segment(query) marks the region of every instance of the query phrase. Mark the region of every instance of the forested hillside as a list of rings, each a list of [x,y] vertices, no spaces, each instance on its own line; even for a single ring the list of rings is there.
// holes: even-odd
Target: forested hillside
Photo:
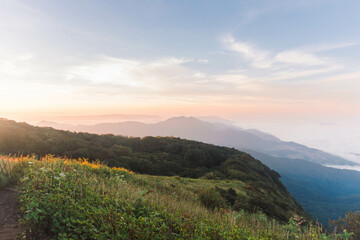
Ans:
[[[334,240],[347,239],[354,234],[342,228],[335,232],[326,232],[321,226],[311,224],[301,217],[293,216],[286,223],[277,221],[260,212],[248,213],[242,209],[228,207],[237,195],[243,197],[247,195],[242,180],[215,180],[160,176],[137,174],[123,168],[109,168],[100,163],[91,163],[85,160],[63,159],[47,155],[39,160],[32,157],[22,157],[0,156],[0,200],[8,199],[0,202],[0,239],[4,240],[22,239],[159,239],[191,239],[242,240],[323,239]],[[17,187],[12,189],[2,189],[1,185],[5,181],[5,186],[16,183]],[[19,198],[18,205],[14,206],[9,201],[16,203]],[[13,191],[13,196],[8,195],[9,191]],[[4,228],[3,222],[8,223]],[[20,219],[20,224],[15,223]]]
[[[279,180],[280,175],[245,153],[233,149],[176,138],[153,137],[137,138],[132,138],[110,135],[99,135],[83,133],[76,133],[32,126],[25,123],[19,123],[2,119],[0,123],[0,154],[34,154],[38,156],[43,156],[50,154],[75,158],[87,158],[91,161],[98,160],[112,167],[124,167],[138,173],[155,175],[172,176],[177,175],[182,177],[230,180],[239,180],[243,185],[244,195],[234,195],[232,200],[228,201],[231,207],[251,211],[261,211],[279,220],[286,221],[295,214],[306,215],[302,208],[290,195],[284,186]],[[228,198],[226,192],[232,189],[217,189],[224,199]]]
[[[255,157],[271,168],[276,170],[282,175],[281,180],[290,192],[312,216],[325,225],[331,220],[337,219],[340,216],[344,216],[346,212],[360,210],[360,185],[355,183],[360,182],[360,172],[357,171],[331,168],[312,163],[307,161],[292,159],[275,158],[271,156],[249,150],[248,152]]]

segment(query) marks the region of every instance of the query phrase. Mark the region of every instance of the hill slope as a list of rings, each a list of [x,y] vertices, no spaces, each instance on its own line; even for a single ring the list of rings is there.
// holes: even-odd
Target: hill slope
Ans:
[[[11,174],[7,176],[17,180],[20,205],[22,229],[21,238],[32,239],[209,239],[242,239],[246,240],[285,239],[348,239],[349,233],[338,234],[334,233],[326,234],[320,227],[312,225],[301,226],[303,219],[298,217],[290,219],[287,225],[267,217],[262,213],[250,214],[243,211],[234,211],[225,207],[230,203],[224,201],[235,195],[244,195],[242,182],[237,180],[212,180],[157,176],[135,174],[123,168],[110,168],[98,163],[91,163],[87,161],[55,158],[51,156],[46,156],[39,161],[31,157],[23,157],[17,158],[6,156],[0,156],[0,177],[4,177],[1,166],[11,167]],[[230,191],[218,190],[227,188],[232,189]],[[222,192],[226,193],[225,200]]]
[[[302,160],[277,158],[261,153],[248,150],[247,152],[281,174],[281,180],[290,192],[301,204],[305,209],[322,223],[327,224],[332,219],[336,219],[340,216],[344,216],[347,211],[358,211],[360,208],[360,185],[355,183],[360,183],[360,172],[356,171],[330,168]]]
[[[74,133],[47,128],[34,127],[24,123],[17,123],[13,121],[0,120],[0,154],[15,153],[44,155],[51,154],[76,158],[85,157],[91,160],[99,160],[111,166],[118,167],[123,167],[139,173],[169,176],[176,175],[184,177],[212,179],[222,179],[237,180],[242,182],[244,195],[237,198],[232,202],[231,207],[235,207],[235,201],[239,209],[245,209],[249,211],[260,210],[268,215],[286,222],[292,215],[296,214],[304,216],[306,214],[301,207],[290,195],[284,186],[279,180],[280,175],[249,155],[238,150],[175,138],[148,137],[144,138],[132,138],[110,135],[99,135],[83,133]]]
[[[199,140],[224,146],[240,148],[242,150],[251,154],[268,166],[281,174],[281,180],[286,186],[292,195],[301,203],[304,208],[316,218],[326,225],[330,219],[336,219],[340,216],[342,216],[348,211],[358,210],[360,207],[360,188],[358,184],[353,184],[360,181],[360,172],[335,169],[326,167],[319,165],[328,162],[335,162],[346,164],[348,161],[332,155],[294,143],[283,142],[279,139],[273,136],[254,129],[247,130],[221,124],[213,124],[193,118],[182,118],[173,118],[166,121],[155,124],[127,123],[121,123],[87,126],[80,126],[76,127],[72,126],[74,130],[101,132],[116,132],[117,134],[136,135],[140,135],[145,133],[151,135],[170,135]],[[133,124],[137,126],[136,128],[132,127]]]

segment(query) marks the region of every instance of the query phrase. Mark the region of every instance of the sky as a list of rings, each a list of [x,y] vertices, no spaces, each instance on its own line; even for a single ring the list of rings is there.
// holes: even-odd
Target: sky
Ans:
[[[252,127],[269,132],[285,140],[298,142],[359,161],[360,117],[360,32],[358,28],[360,21],[360,2],[356,0],[333,0],[215,1],[169,0],[165,1],[69,0],[0,0],[0,102],[0,117],[28,121],[45,120],[59,116],[115,114],[131,114],[152,115],[168,117],[181,115],[214,116],[233,120],[243,127]]]

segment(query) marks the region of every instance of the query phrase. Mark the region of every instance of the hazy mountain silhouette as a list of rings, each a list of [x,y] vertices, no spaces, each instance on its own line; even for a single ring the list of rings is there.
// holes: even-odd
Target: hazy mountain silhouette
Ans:
[[[244,129],[230,125],[219,123],[212,123],[200,120],[193,117],[174,117],[161,122],[148,124],[140,122],[132,121],[113,123],[104,123],[92,125],[64,125],[52,122],[41,122],[37,125],[51,127],[58,129],[68,130],[78,132],[86,132],[98,134],[109,134],[138,137],[151,136],[171,136],[200,141],[217,145],[236,148],[241,150],[248,149],[267,154],[274,157],[294,159],[301,159],[320,164],[349,165],[356,165],[355,163],[334,155],[293,142],[288,142],[282,141],[276,137],[255,129]]]

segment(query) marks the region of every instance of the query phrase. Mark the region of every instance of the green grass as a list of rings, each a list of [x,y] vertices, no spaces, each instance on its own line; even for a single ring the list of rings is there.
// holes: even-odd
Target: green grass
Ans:
[[[320,227],[309,224],[302,228],[293,218],[287,225],[268,218],[264,213],[249,213],[242,210],[234,211],[223,202],[222,208],[206,208],[203,201],[220,201],[217,189],[224,189],[233,188],[239,196],[247,197],[246,186],[239,180],[224,180],[220,181],[200,179],[192,179],[176,177],[162,177],[134,174],[122,169],[112,169],[101,165],[47,157],[42,162],[31,158],[21,162],[22,169],[19,181],[20,191],[20,204],[23,215],[22,223],[26,229],[23,235],[23,239],[199,239],[347,239],[342,235],[325,235]]]
[[[23,167],[25,163],[27,158],[20,157],[2,156],[0,154],[0,189],[10,185],[14,184],[20,176],[21,172],[21,170]]]
[[[292,197],[279,179],[280,175],[246,153],[234,149],[216,146],[199,142],[169,137],[154,137],[132,138],[110,135],[98,135],[83,133],[75,133],[46,128],[34,127],[24,123],[18,123],[0,119],[0,154],[14,154],[18,153],[29,154],[34,154],[39,158],[51,153],[55,156],[65,156],[73,158],[87,158],[91,161],[99,161],[109,166],[116,167],[123,167],[138,173],[159,176],[180,176],[186,178],[202,178],[218,180],[238,180],[245,183],[246,198],[236,194],[233,189],[217,189],[217,196],[210,196],[211,201],[202,198],[208,207],[223,206],[219,194],[228,201],[233,209],[244,209],[249,212],[261,211],[267,215],[285,223],[295,214],[304,217],[308,216],[301,206]],[[210,190],[205,190],[203,196],[207,194]]]

